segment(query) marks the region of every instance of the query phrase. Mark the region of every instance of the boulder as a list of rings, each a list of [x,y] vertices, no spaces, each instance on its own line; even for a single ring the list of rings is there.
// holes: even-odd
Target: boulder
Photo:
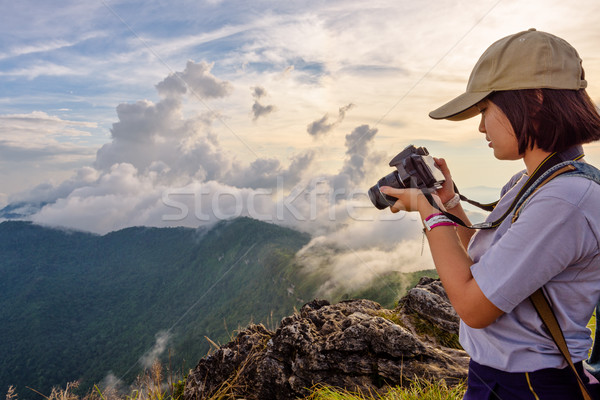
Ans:
[[[298,313],[284,318],[275,333],[260,325],[251,325],[240,332],[235,339],[202,359],[188,377],[184,393],[185,400],[200,400],[224,393],[246,399],[294,399],[309,395],[311,387],[318,384],[353,390],[384,392],[387,385],[404,385],[416,377],[432,380],[444,380],[450,385],[466,378],[469,357],[458,346],[458,317],[451,306],[440,282],[424,277],[415,288],[411,289],[394,310],[383,309],[378,303],[364,299],[343,301],[333,305],[325,300],[315,300],[304,305]]]

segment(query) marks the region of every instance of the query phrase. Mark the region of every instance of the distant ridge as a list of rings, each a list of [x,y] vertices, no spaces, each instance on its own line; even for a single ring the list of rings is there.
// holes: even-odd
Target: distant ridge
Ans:
[[[50,204],[46,202],[15,202],[7,205],[0,210],[0,219],[22,219],[34,214],[41,210],[45,205]]]

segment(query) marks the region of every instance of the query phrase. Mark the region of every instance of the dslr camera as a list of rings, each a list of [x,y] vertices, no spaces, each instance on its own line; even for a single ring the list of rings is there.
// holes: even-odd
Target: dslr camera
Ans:
[[[370,188],[368,192],[370,198],[373,204],[379,209],[383,209],[394,204],[398,199],[384,194],[380,191],[380,187],[385,186],[396,188],[440,189],[445,180],[441,171],[437,166],[425,147],[416,147],[410,144],[390,161],[389,166],[397,168],[396,170],[380,179],[377,184]]]

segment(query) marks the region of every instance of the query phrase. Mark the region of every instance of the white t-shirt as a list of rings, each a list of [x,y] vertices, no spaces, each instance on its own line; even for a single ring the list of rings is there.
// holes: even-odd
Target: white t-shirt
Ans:
[[[600,229],[600,185],[585,177],[559,176],[545,185],[532,195],[515,223],[511,224],[511,213],[496,230],[479,230],[472,238],[468,250],[474,264],[470,267],[474,278],[487,298],[505,313],[485,329],[472,329],[461,321],[460,343],[475,362],[508,372],[529,372],[545,368],[563,368],[567,365],[528,298],[534,291],[543,286],[565,337],[574,363],[586,359],[592,340],[586,326],[600,297],[600,260],[599,251]],[[515,176],[503,190],[503,197],[487,220],[494,221],[504,214],[527,179],[524,174]]]

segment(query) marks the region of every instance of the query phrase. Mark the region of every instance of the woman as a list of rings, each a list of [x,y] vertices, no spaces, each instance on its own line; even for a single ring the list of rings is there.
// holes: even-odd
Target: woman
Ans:
[[[564,334],[572,359],[589,390],[593,392],[599,383],[580,366],[591,345],[590,333],[586,326],[600,297],[600,183],[600,172],[593,169],[595,177],[557,176],[531,195],[514,223],[510,215],[495,229],[475,231],[455,224],[432,205],[420,190],[383,187],[381,192],[399,198],[392,211],[406,210],[420,212],[437,271],[451,301],[461,319],[460,341],[471,357],[466,399],[581,399],[582,395],[574,374],[552,340],[528,298],[536,290],[543,287]],[[585,90],[586,84],[580,58],[574,48],[556,36],[530,29],[504,38],[491,45],[481,57],[472,71],[465,93],[429,114],[434,119],[463,120],[481,114],[480,132],[484,134],[497,159],[504,160],[522,159],[526,169],[512,178],[502,190],[502,198],[486,221],[496,221],[510,206],[524,184],[549,155],[556,152],[563,161],[579,158],[582,144],[600,139],[600,116]],[[444,187],[432,195],[438,207],[470,224],[453,187],[450,173],[444,159],[437,159],[438,165],[446,177]]]

